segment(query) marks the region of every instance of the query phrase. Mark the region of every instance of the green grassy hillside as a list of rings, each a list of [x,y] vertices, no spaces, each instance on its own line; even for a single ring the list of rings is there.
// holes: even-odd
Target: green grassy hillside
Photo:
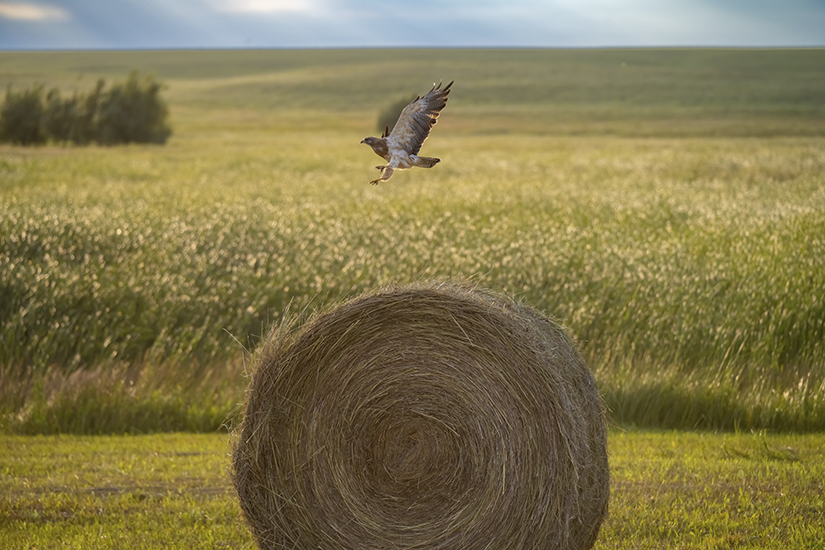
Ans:
[[[296,50],[64,52],[0,52],[0,85],[28,86],[36,82],[69,90],[91,88],[97,78],[122,79],[130,69],[153,73],[170,84],[167,93],[181,132],[196,119],[206,119],[212,127],[221,121],[219,111],[248,112],[253,120],[284,116],[301,127],[347,128],[373,122],[379,108],[395,99],[424,92],[431,81],[457,80],[450,108],[451,117],[442,122],[455,133],[674,135],[766,136],[771,135],[825,135],[825,107],[821,99],[825,84],[825,50],[716,50],[710,49],[630,50],[399,50]]]
[[[615,422],[680,428],[825,430],[825,138],[825,50],[610,50],[606,51],[358,50],[300,51],[0,53],[0,80],[22,86],[35,82],[84,89],[99,76],[122,80],[129,69],[154,70],[166,83],[174,133],[167,146],[0,148],[0,401],[4,430],[16,432],[104,432],[215,429],[242,398],[244,359],[286,307],[317,307],[381,285],[431,278],[470,279],[542,309],[567,323],[599,380]],[[371,187],[378,158],[358,141],[374,131],[378,112],[401,96],[424,92],[436,80],[457,80],[449,104],[422,153],[444,159],[436,168],[397,173],[389,183]]]

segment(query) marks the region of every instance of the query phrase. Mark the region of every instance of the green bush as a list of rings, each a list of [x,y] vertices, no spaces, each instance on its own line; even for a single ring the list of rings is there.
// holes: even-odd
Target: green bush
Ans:
[[[43,111],[40,123],[42,131],[53,140],[67,143],[70,139],[71,131],[77,107],[77,96],[70,99],[61,99],[60,89],[54,88],[47,93],[45,107]]]
[[[96,84],[95,88],[85,96],[76,96],[75,106],[76,108],[72,122],[69,139],[76,144],[80,145],[89,143],[97,140],[97,133],[96,122],[98,107],[104,94],[105,83],[103,79],[99,79]]]
[[[46,142],[47,138],[41,127],[41,120],[43,113],[43,85],[38,85],[31,89],[18,92],[13,92],[10,85],[7,89],[5,100],[0,111],[0,142],[9,142],[22,145],[32,145]]]
[[[151,75],[140,79],[137,72],[133,71],[126,82],[122,84],[115,84],[98,102],[97,139],[101,144],[110,144],[136,142],[141,143],[165,143],[171,133],[170,129],[166,124],[168,109],[158,95],[162,86]]]
[[[379,113],[379,116],[377,122],[378,131],[383,132],[387,127],[391,132],[393,128],[403,110],[411,101],[415,99],[415,96],[405,98],[400,98]]]
[[[75,93],[71,98],[63,98],[59,89],[55,88],[47,93],[44,102],[42,85],[37,85],[33,89],[15,93],[9,87],[0,114],[0,142],[9,142],[23,145],[42,144],[49,140],[66,143],[85,144],[92,142],[108,145],[134,142],[164,144],[171,134],[171,130],[167,123],[168,108],[159,95],[163,85],[150,76],[141,77],[133,70],[125,83],[116,83],[109,90],[105,90],[105,82],[100,78],[93,90],[84,95]]]

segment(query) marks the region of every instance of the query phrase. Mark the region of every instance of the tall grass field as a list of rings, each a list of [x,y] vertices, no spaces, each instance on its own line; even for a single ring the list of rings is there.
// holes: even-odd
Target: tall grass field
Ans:
[[[825,50],[448,50],[0,52],[0,86],[21,89],[38,83],[84,93],[101,77],[114,82],[135,69],[163,80],[173,134],[166,145],[0,147],[0,429],[7,434],[100,434],[222,430],[238,412],[253,351],[272,324],[381,286],[430,279],[469,281],[536,306],[568,326],[599,382],[613,425],[684,429],[805,432],[825,430],[825,60]],[[449,103],[421,153],[443,159],[434,169],[397,172],[391,181],[371,187],[378,159],[360,140],[377,132],[378,114],[397,99],[425,93],[438,80],[455,81]]]

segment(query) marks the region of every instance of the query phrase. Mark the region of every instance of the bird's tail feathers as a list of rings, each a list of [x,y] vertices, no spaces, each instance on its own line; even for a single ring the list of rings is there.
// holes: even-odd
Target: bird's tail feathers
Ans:
[[[438,158],[428,157],[417,157],[415,164],[415,166],[425,168],[430,168],[434,166],[442,160]]]

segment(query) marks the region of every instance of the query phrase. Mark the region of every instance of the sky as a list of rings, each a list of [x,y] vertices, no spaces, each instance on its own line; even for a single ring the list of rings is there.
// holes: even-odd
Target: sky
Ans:
[[[825,0],[347,0],[0,0],[0,50],[228,48],[472,47],[825,47]]]

